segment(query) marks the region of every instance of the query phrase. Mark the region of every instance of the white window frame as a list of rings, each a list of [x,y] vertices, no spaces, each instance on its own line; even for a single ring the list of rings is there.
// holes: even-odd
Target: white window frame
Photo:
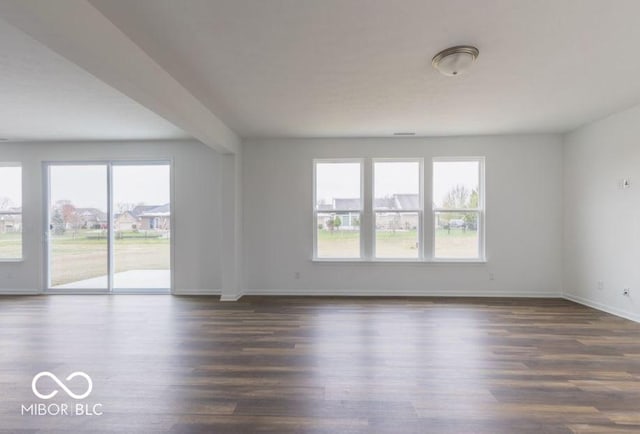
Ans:
[[[479,162],[478,177],[478,193],[479,199],[477,208],[473,208],[457,209],[436,207],[435,202],[432,197],[432,242],[431,251],[432,255],[431,260],[434,262],[486,262],[485,247],[485,205],[486,201],[485,192],[485,157],[434,157],[432,160],[432,173],[431,196],[433,195],[433,186],[435,182],[435,172],[434,167],[437,162]],[[478,253],[477,257],[462,258],[440,257],[436,257],[435,252],[436,235],[435,235],[436,213],[467,213],[473,212],[478,214]]]
[[[432,158],[431,166],[427,170],[424,157],[385,157],[363,158],[318,158],[312,160],[312,189],[313,247],[311,260],[315,262],[350,262],[354,263],[389,262],[422,264],[429,263],[487,263],[485,234],[486,220],[485,157],[479,156],[438,156]],[[409,210],[405,212],[419,212],[419,258],[397,258],[375,257],[376,232],[375,227],[375,162],[420,162],[420,210]],[[316,166],[320,163],[360,163],[360,210],[331,210],[331,212],[342,213],[356,212],[360,214],[360,257],[317,257],[317,237],[318,233],[317,220],[318,213],[327,213],[316,208]],[[479,162],[479,199],[478,208],[460,210],[433,207],[434,162]],[[455,258],[435,257],[435,216],[437,212],[478,212],[478,256],[474,258]],[[431,201],[431,213],[425,209],[427,200]]]
[[[64,160],[42,161],[42,167],[43,215],[42,228],[45,246],[44,250],[43,273],[43,293],[48,294],[175,294],[175,226],[175,194],[174,161],[172,157],[158,159],[96,160]],[[58,289],[51,287],[50,262],[52,256],[50,234],[50,201],[51,197],[50,186],[50,168],[56,166],[91,166],[94,165],[105,166],[107,170],[107,205],[108,227],[115,228],[114,220],[113,187],[113,166],[142,165],[168,165],[170,172],[169,178],[170,188],[170,225],[171,229],[170,242],[170,288],[162,288],[158,289],[114,288],[113,282],[115,230],[109,230],[109,235],[107,241],[107,261],[108,283],[107,288],[98,288]]]
[[[364,195],[365,165],[363,158],[336,158],[334,159],[313,159],[313,192],[312,196],[313,222],[313,256],[311,260],[321,262],[347,262],[362,261],[364,257],[364,250],[363,222],[365,211],[364,203],[365,201]],[[331,210],[331,213],[359,213],[360,217],[359,236],[359,257],[318,257],[318,228],[317,224],[318,214],[324,214],[328,211],[318,210],[316,194],[317,194],[317,164],[334,164],[338,163],[357,163],[360,168],[360,209],[356,210],[339,209]]]
[[[20,196],[21,201],[20,208],[20,212],[3,213],[3,215],[20,215],[21,226],[20,227],[20,256],[13,258],[0,258],[0,263],[11,262],[22,262],[24,259],[24,203],[24,174],[23,167],[21,162],[10,161],[4,162],[0,162],[0,168],[16,167],[20,168],[20,176],[21,180],[20,187]]]
[[[371,241],[370,245],[372,246],[371,255],[373,261],[386,262],[423,262],[425,257],[424,246],[424,158],[373,158],[371,161],[371,219],[371,232],[370,230]],[[419,163],[419,209],[403,210],[380,210],[375,207],[375,199],[376,195],[375,188],[375,171],[376,163],[386,163],[384,162],[399,163]],[[418,258],[404,257],[385,257],[376,255],[376,214],[383,211],[405,213],[410,213],[414,212],[418,214],[418,232],[417,236],[418,244]]]

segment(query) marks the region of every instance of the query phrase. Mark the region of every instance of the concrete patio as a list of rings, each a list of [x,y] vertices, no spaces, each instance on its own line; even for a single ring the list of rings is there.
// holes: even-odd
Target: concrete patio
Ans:
[[[123,272],[115,273],[113,283],[115,289],[168,289],[171,287],[171,274],[170,270],[130,270]],[[52,289],[106,289],[108,286],[108,275],[78,281],[56,286]]]

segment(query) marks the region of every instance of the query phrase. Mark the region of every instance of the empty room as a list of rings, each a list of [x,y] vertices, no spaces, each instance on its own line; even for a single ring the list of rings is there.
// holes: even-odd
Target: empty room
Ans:
[[[640,39],[639,0],[0,0],[0,433],[250,433],[617,434],[640,433],[640,57],[633,54]]]

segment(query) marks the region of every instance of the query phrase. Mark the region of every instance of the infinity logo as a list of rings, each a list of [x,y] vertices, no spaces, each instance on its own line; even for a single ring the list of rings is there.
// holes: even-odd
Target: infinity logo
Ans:
[[[90,395],[93,385],[91,378],[86,373],[79,371],[73,373],[66,377],[66,381],[69,381],[76,377],[82,377],[87,381],[88,387],[85,393],[79,395],[74,393],[60,381],[60,379],[50,372],[44,371],[37,374],[32,381],[32,392],[38,397],[45,400],[50,399],[57,395],[58,391],[57,389],[48,394],[41,394],[36,387],[39,379],[43,377],[49,377],[68,395],[72,398],[78,400],[83,399]]]

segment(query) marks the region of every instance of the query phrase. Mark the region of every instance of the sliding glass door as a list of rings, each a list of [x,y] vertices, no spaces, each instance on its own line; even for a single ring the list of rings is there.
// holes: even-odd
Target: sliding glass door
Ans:
[[[58,165],[49,167],[49,217],[48,221],[49,231],[49,287],[60,289],[108,289],[108,216],[107,165]]]
[[[166,165],[117,165],[113,164],[114,239],[113,260],[114,269],[113,284],[114,289],[143,289],[170,288],[171,279],[170,262],[171,217],[170,210],[170,167]]]
[[[166,162],[141,163],[137,162],[101,162],[97,163],[48,164],[45,168],[48,181],[47,196],[47,276],[46,287],[51,290],[62,291],[87,291],[91,292],[128,291],[140,292],[167,291],[171,288],[171,198],[170,164]]]

